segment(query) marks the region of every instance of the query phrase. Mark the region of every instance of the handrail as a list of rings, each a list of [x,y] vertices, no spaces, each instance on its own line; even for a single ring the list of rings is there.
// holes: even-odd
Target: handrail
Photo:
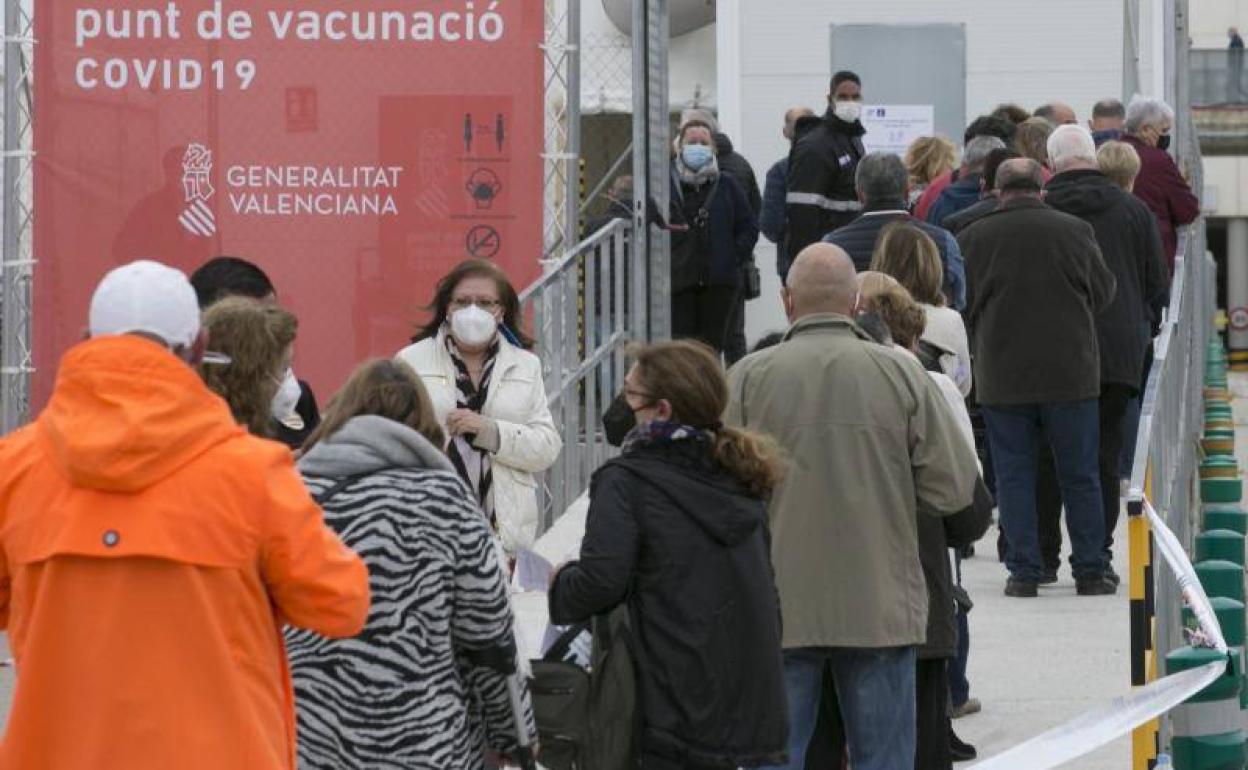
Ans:
[[[599,426],[600,414],[623,386],[625,349],[632,340],[640,338],[646,304],[629,278],[643,268],[632,266],[632,220],[615,219],[570,249],[561,258],[543,261],[544,274],[520,293],[522,312],[532,316],[549,407],[564,448],[553,466],[540,478],[541,527],[549,527],[588,487],[591,474],[617,450],[609,446]]]
[[[576,245],[561,257],[549,260],[543,260],[544,274],[519,293],[519,301],[522,305],[559,278],[560,274],[573,262],[604,242],[617,232],[630,229],[631,225],[628,219],[614,219]]]

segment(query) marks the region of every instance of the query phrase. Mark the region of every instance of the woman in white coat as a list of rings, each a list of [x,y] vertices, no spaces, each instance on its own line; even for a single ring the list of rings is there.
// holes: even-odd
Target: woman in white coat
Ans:
[[[516,292],[500,268],[484,260],[469,260],[459,265],[439,282],[431,308],[434,317],[415,336],[415,342],[398,353],[397,358],[417,372],[430,395],[438,419],[449,437],[447,452],[460,477],[470,486],[510,557],[517,549],[530,547],[537,536],[539,517],[535,474],[548,470],[563,447],[549,411],[539,358],[528,350],[533,342],[519,330],[520,305]]]

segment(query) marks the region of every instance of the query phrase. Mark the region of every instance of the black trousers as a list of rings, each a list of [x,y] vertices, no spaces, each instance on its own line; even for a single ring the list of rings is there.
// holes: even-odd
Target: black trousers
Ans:
[[[916,716],[917,720],[915,770],[950,770],[952,763],[950,744],[951,723],[949,713],[949,693],[946,669],[947,659],[918,659],[916,670]]]
[[[1107,559],[1112,554],[1113,534],[1119,516],[1121,498],[1118,468],[1124,437],[1124,416],[1136,389],[1126,385],[1110,383],[1103,386],[1099,400],[1099,469],[1106,536],[1104,549]],[[1060,553],[1062,544],[1061,523],[1061,497],[1051,451],[1044,446],[1041,450],[1037,481],[1037,505],[1039,536],[1043,564],[1046,569],[1057,569],[1060,564]]]
[[[693,338],[703,342],[719,352],[724,351],[730,320],[737,302],[739,292],[736,287],[708,286],[675,292],[672,297],[672,339]]]

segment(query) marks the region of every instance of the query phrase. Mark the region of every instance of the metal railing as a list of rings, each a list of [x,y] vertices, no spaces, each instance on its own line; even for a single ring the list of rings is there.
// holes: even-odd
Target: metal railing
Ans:
[[[543,276],[523,291],[520,298],[525,317],[531,316],[553,420],[563,439],[563,451],[553,467],[540,479],[539,494],[542,532],[588,487],[591,474],[615,452],[601,431],[600,416],[623,386],[626,348],[645,327],[644,319],[647,297],[637,295],[639,287],[630,279],[639,272],[630,262],[633,258],[631,220],[614,220],[557,260],[546,262]]]
[[[1191,105],[1197,106],[1239,105],[1248,106],[1248,73],[1243,50],[1237,53],[1226,49],[1197,49],[1190,52]]]
[[[1131,652],[1132,685],[1140,686],[1154,679],[1166,654],[1184,644],[1181,613],[1182,599],[1175,576],[1164,560],[1153,560],[1151,532],[1143,508],[1146,498],[1190,553],[1200,514],[1199,479],[1199,442],[1203,429],[1203,376],[1208,342],[1212,334],[1216,307],[1216,266],[1207,248],[1204,218],[1187,228],[1180,240],[1168,307],[1154,346],[1154,357],[1144,393],[1133,468],[1126,501],[1130,544]],[[1193,191],[1203,190],[1203,173],[1189,109],[1179,111],[1180,136],[1179,163],[1187,171]],[[1134,742],[1134,767],[1145,767],[1158,746],[1167,746],[1169,735],[1168,717],[1136,731]]]

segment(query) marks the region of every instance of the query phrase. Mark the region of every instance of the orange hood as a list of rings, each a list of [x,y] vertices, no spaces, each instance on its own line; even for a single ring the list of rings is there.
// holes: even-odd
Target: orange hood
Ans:
[[[63,357],[52,396],[37,423],[41,442],[74,486],[114,493],[135,493],[156,484],[211,448],[242,433],[224,401],[211,392],[190,366],[156,343],[134,336],[112,336],[89,340],[75,346]]]

